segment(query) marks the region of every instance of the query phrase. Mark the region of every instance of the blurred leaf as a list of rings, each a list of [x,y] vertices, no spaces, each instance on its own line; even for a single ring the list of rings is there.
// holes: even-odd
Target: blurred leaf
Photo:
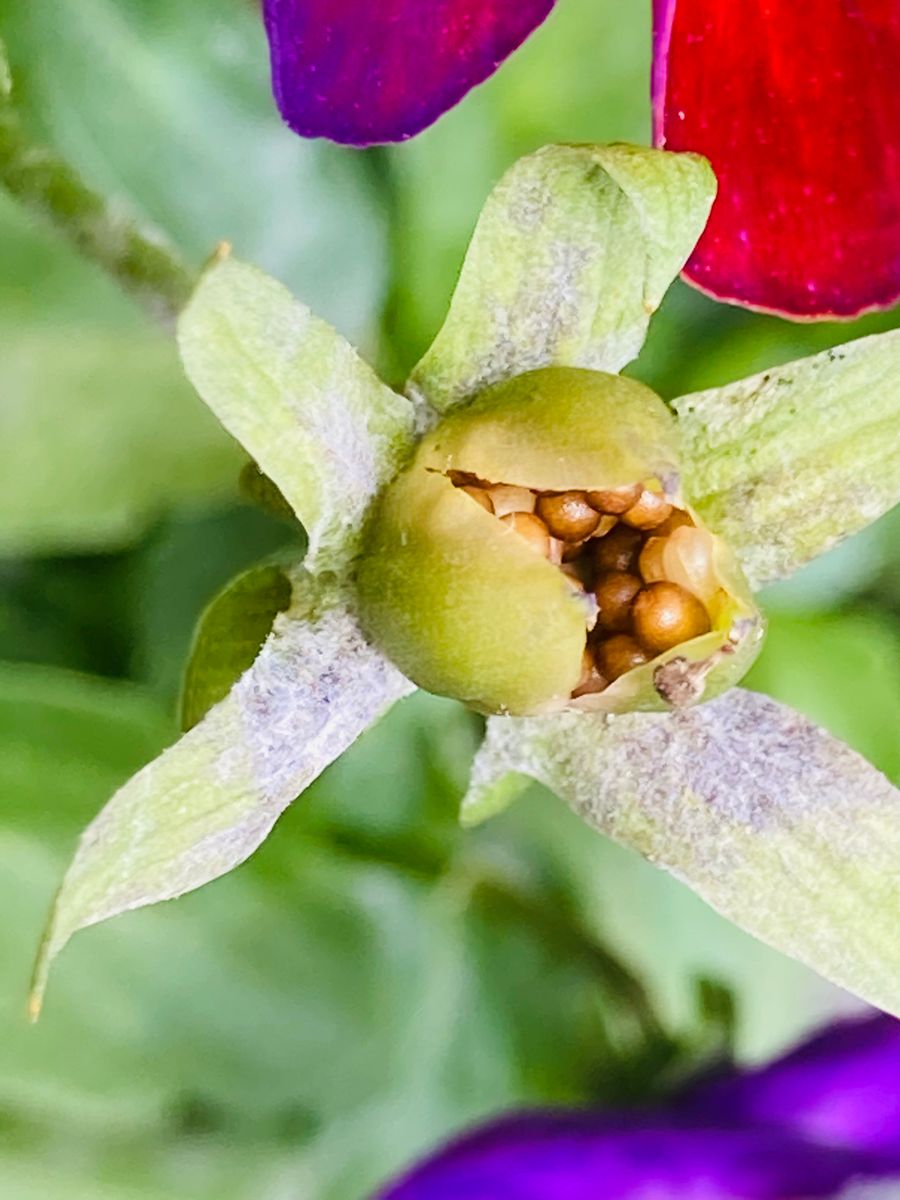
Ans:
[[[363,522],[374,495],[395,474],[413,441],[413,408],[409,401],[391,391],[343,338],[298,301],[281,284],[258,269],[229,257],[210,265],[179,321],[178,342],[187,374],[208,405],[288,500],[306,530],[309,541],[305,563],[311,571],[344,568],[357,550]]]
[[[564,931],[548,892],[549,928],[505,907],[500,898],[542,887],[541,844],[524,834],[525,859],[487,837],[463,838],[453,822],[472,740],[470,718],[460,707],[419,694],[397,708],[310,791],[309,805],[295,807],[247,868],[175,905],[135,914],[84,935],[83,952],[60,963],[52,1002],[40,1025],[27,1033],[20,1027],[25,979],[37,923],[52,891],[64,843],[118,781],[156,750],[168,732],[156,706],[133,689],[53,672],[0,668],[0,778],[10,802],[0,832],[3,973],[0,1014],[15,1034],[0,1047],[0,1103],[7,1122],[0,1177],[47,1196],[65,1174],[88,1200],[161,1194],[244,1200],[280,1195],[356,1200],[412,1154],[470,1120],[513,1104],[616,1096],[636,1060],[633,1023],[620,1032],[593,949]],[[441,857],[395,861],[384,853],[384,834],[409,828],[412,813],[440,830]],[[346,816],[329,828],[327,813],[342,805]],[[354,848],[344,841],[352,827],[359,832]],[[618,1020],[631,1019],[622,1001]]]
[[[734,689],[716,700],[675,715],[630,714],[608,722],[570,713],[544,718],[492,719],[473,771],[475,799],[509,771],[526,773],[557,792],[594,828],[633,848],[695,889],[707,902],[751,932],[888,1012],[900,1012],[898,943],[894,934],[898,907],[896,810],[900,792],[865,760],[790,709],[744,689]]]
[[[900,330],[863,339],[720,388],[680,397],[674,403],[685,444],[685,480],[692,500],[711,526],[726,539],[738,555],[751,582],[756,586],[789,575],[841,539],[879,518],[900,500],[900,457],[895,453],[900,433]]]
[[[39,1013],[51,963],[76,931],[126,911],[181,895],[223,875],[244,861],[265,839],[284,809],[338,756],[399,698],[413,690],[411,684],[362,638],[341,589],[294,570],[292,600],[253,665],[227,696],[194,728],[117,792],[85,831],[58,893],[36,965],[31,1008]]]
[[[0,441],[5,449],[0,481],[0,553],[48,553],[73,548],[88,550],[128,544],[152,521],[174,506],[205,506],[234,497],[241,458],[237,448],[193,394],[180,374],[172,345],[152,331],[123,340],[113,332],[71,328],[17,336],[5,350],[0,365]]]
[[[527,370],[548,365],[578,366],[615,373],[639,353],[651,315],[702,233],[715,192],[715,181],[706,159],[621,145],[547,146],[512,166],[486,201],[468,250],[446,323],[410,378],[410,387],[442,412],[491,384]]]
[[[22,104],[36,127],[100,192],[124,198],[137,215],[151,218],[195,261],[201,261],[223,237],[233,241],[241,254],[276,272],[314,307],[356,341],[368,330],[383,282],[382,217],[371,199],[362,159],[350,152],[296,138],[280,122],[270,93],[267,49],[257,9],[239,0],[55,0],[8,0],[4,10],[4,30]]]
[[[276,615],[288,608],[291,598],[291,580],[278,565],[261,565],[244,572],[224,588],[210,604],[200,618],[186,669],[181,701],[181,725],[183,730],[190,730],[202,719],[213,705],[224,699],[237,679],[250,668],[272,628]]]

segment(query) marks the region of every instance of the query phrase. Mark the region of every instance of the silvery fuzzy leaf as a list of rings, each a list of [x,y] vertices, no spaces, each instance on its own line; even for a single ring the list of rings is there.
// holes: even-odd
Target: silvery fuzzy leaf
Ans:
[[[254,663],[227,695],[189,732],[120,788],[84,833],[55,903],[36,968],[32,1011],[39,1010],[50,964],[76,931],[123,912],[184,894],[222,875],[244,861],[268,835],[279,815],[314,779],[397,700],[413,691],[413,686],[362,637],[340,584],[315,579],[299,569],[292,574],[293,598],[289,609],[276,618],[273,630]]]
[[[445,325],[411,376],[409,391],[443,412],[493,382],[542,366],[562,364],[617,373],[642,347],[650,317],[689,256],[706,222],[717,185],[708,162],[699,156],[617,145],[550,145],[516,162],[493,190],[479,218]]]
[[[900,500],[900,330],[860,339],[722,387],[683,396],[674,402],[682,432],[686,487],[694,504],[709,524],[731,544],[755,588],[789,575],[846,536],[877,519]]]
[[[339,570],[353,557],[368,504],[383,483],[392,477],[413,445],[413,406],[388,388],[331,327],[316,317],[278,282],[252,266],[224,256],[208,268],[179,321],[179,343],[186,372],[203,399],[289,501],[309,536],[308,570]]]
[[[709,703],[671,715],[633,714],[607,719],[575,713],[536,718],[492,718],[474,769],[472,789],[463,810],[471,819],[481,810],[490,813],[520,776],[532,777],[558,793],[590,826],[634,849],[693,888],[712,907],[754,935],[811,966],[826,977],[890,1012],[900,1013],[900,792],[862,757],[794,711],[756,693],[736,689]]]

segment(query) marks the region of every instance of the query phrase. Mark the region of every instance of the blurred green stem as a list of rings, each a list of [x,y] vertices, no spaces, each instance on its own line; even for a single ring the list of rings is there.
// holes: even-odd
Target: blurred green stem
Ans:
[[[104,198],[91,190],[71,167],[50,150],[35,144],[22,124],[12,102],[12,85],[3,44],[0,40],[0,184],[26,209],[51,223],[83,255],[103,268],[120,286],[167,326],[171,326],[194,288],[195,272],[185,265],[154,231],[144,230]]]

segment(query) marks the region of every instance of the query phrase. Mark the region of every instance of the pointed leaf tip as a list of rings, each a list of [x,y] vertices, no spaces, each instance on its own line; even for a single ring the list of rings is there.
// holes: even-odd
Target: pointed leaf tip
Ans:
[[[122,787],[85,831],[58,894],[36,964],[30,1011],[39,1013],[51,963],[76,931],[129,910],[179,896],[223,875],[245,860],[267,837],[280,813],[345,749],[398,699],[415,689],[362,637],[341,586],[294,570],[291,575],[293,598],[289,610],[281,614],[257,659],[224,700],[214,706],[194,728]]]

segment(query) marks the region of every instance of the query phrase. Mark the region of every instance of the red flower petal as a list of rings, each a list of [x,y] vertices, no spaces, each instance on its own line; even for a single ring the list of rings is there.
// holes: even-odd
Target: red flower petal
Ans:
[[[264,15],[270,43],[274,93],[285,121],[300,135],[359,145],[402,140],[424,129],[486,77],[546,18],[556,0],[264,0]]]
[[[699,151],[710,159],[721,185],[706,231],[686,269],[687,278],[716,297],[797,317],[852,316],[866,309],[887,306],[900,298],[900,3],[896,0],[655,0],[654,114],[656,143],[670,149]]]

